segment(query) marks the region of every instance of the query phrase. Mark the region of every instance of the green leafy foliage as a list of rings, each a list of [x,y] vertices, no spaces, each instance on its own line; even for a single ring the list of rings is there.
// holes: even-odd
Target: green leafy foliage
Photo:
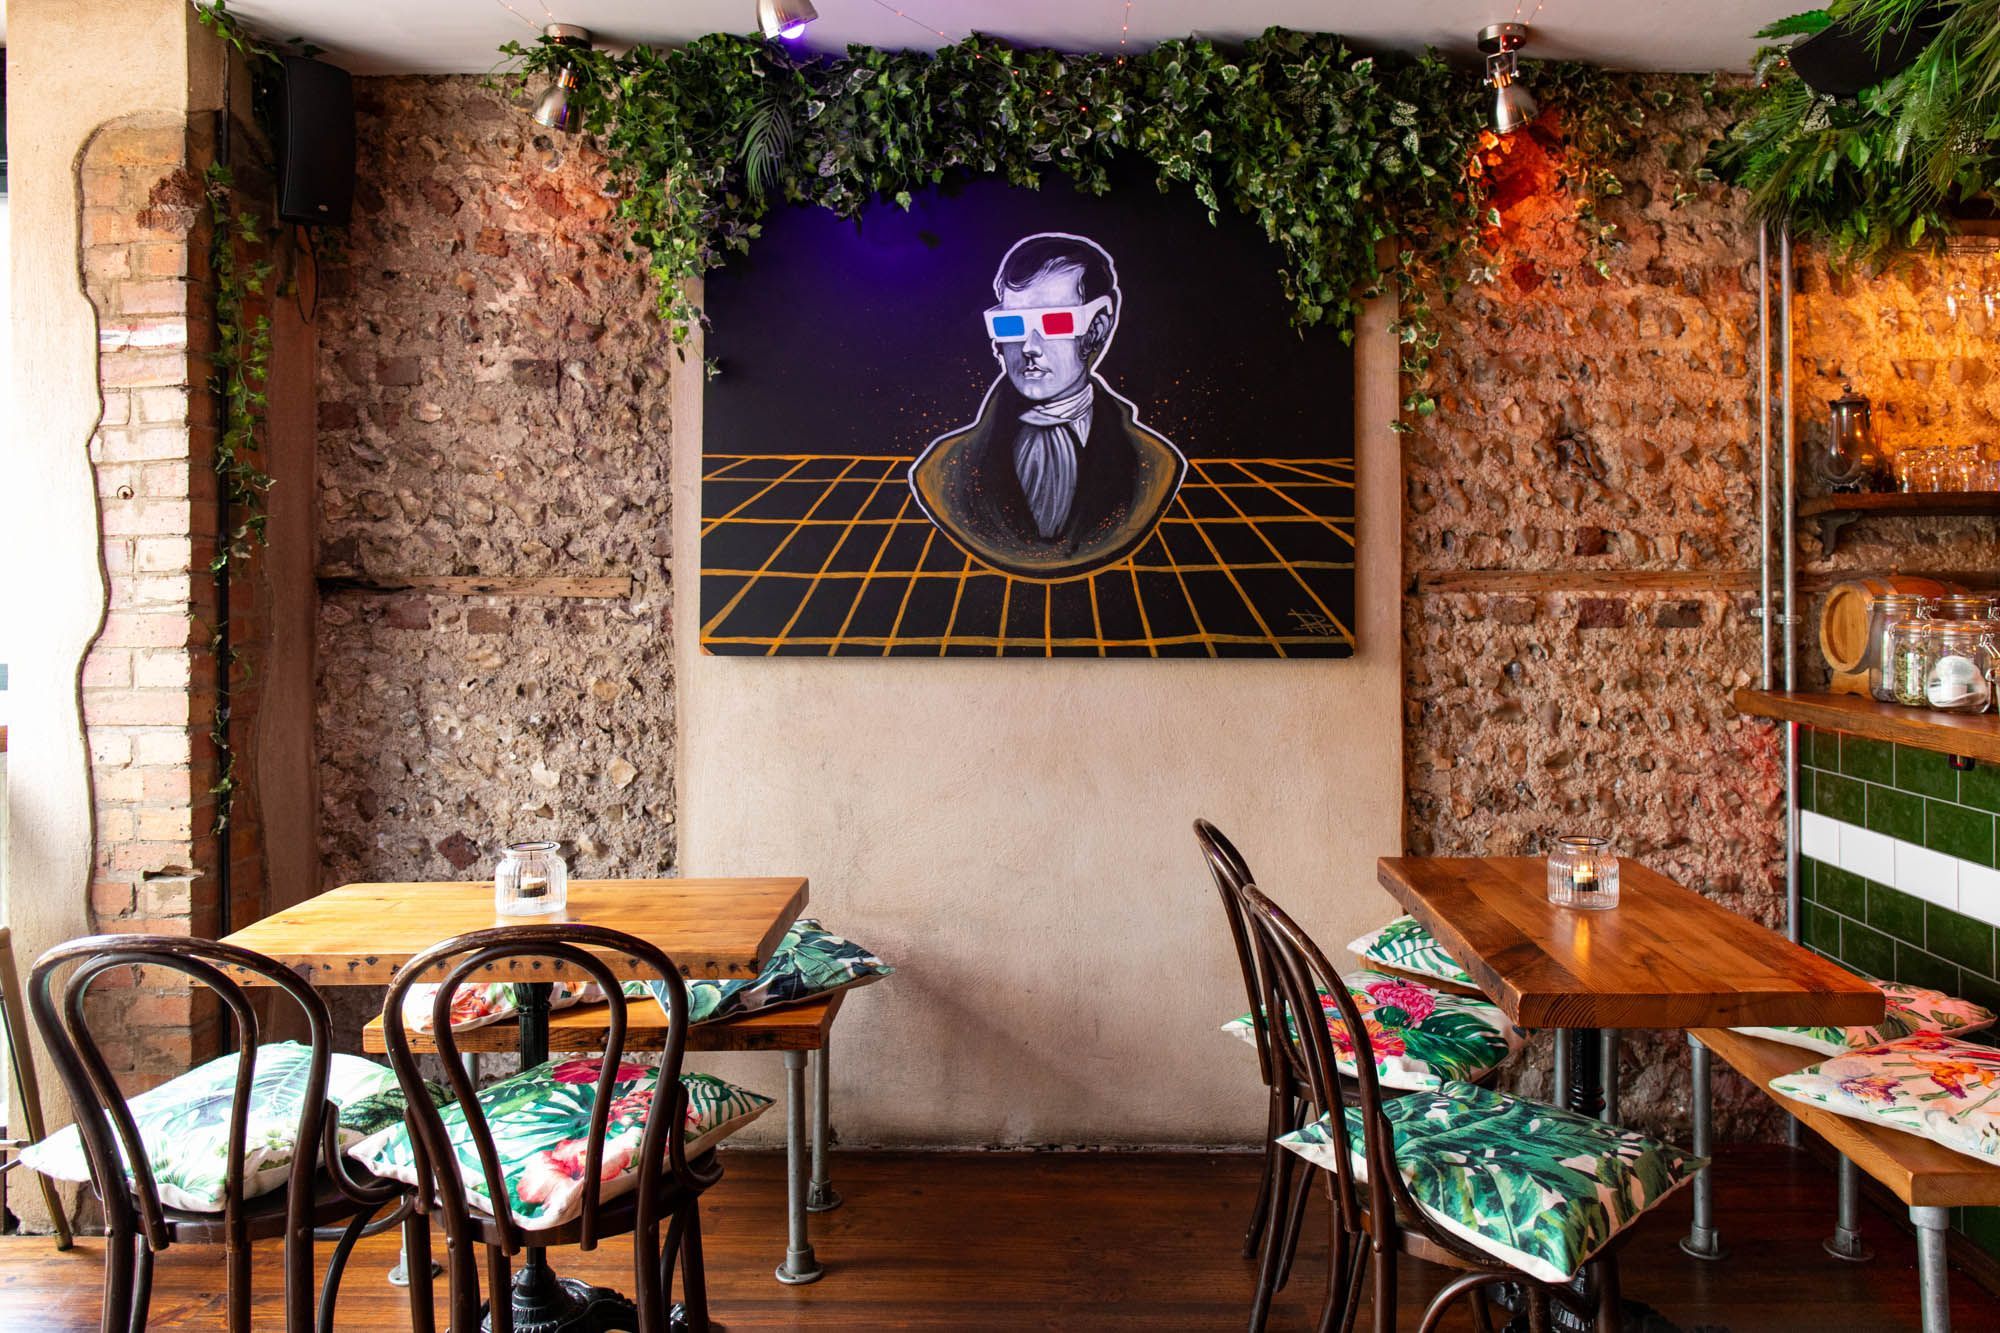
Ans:
[[[1758,216],[1787,220],[1796,236],[1822,242],[1841,260],[1872,260],[1899,246],[1942,245],[1957,211],[1993,203],[2000,180],[2000,0],[1946,0],[1940,31],[1912,65],[1851,100],[1814,93],[1790,68],[1781,46],[1759,54],[1760,81],[1751,109],[1714,153],[1711,164],[1721,177],[1746,189]],[[1765,30],[1771,36],[1809,34],[1836,20],[1851,23],[1878,40],[1926,8],[1917,0],[1838,0],[1827,10],[1801,15]]]
[[[1484,186],[1468,169],[1486,129],[1487,97],[1477,72],[1436,57],[1360,57],[1335,36],[1273,29],[1234,51],[1191,37],[1133,56],[1022,50],[978,34],[932,53],[851,48],[845,58],[801,60],[774,43],[719,34],[667,51],[640,46],[623,53],[511,43],[501,49],[525,76],[578,65],[584,130],[595,136],[620,195],[619,213],[658,284],[661,311],[678,343],[701,318],[685,284],[750,247],[770,206],[812,204],[852,218],[877,197],[908,207],[915,192],[959,172],[994,177],[1034,189],[1055,172],[1086,192],[1104,192],[1113,155],[1134,153],[1153,166],[1160,190],[1190,189],[1215,219],[1226,209],[1252,217],[1275,248],[1282,287],[1300,326],[1329,325],[1348,339],[1364,300],[1388,290],[1401,297],[1404,370],[1420,379],[1436,340],[1424,291],[1455,286],[1454,262],[1479,237]],[[1609,163],[1578,164],[1576,181],[1602,194]],[[1594,75],[1573,67],[1563,71],[1557,97],[1593,86]],[[1435,407],[1419,389],[1405,404],[1416,415]]]

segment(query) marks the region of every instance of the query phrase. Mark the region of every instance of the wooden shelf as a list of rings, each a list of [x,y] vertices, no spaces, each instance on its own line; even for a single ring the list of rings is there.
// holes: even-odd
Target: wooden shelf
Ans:
[[[1803,724],[2000,765],[2000,714],[1955,714],[1881,703],[1870,698],[1799,691],[1765,691],[1743,687],[1734,694],[1735,707],[1747,715]]]
[[[1811,498],[1799,504],[1798,517],[1816,527],[1823,555],[1831,555],[1837,546],[1839,533],[1850,524],[1864,517],[1941,517],[2000,516],[2000,492],[1967,492],[1911,493],[1889,492],[1877,493],[1836,494]]]

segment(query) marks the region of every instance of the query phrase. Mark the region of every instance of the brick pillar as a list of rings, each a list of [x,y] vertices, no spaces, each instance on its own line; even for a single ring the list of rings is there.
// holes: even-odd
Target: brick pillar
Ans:
[[[215,871],[220,853],[216,824],[217,749],[211,738],[216,706],[215,583],[209,569],[216,547],[215,407],[206,383],[214,317],[207,284],[208,210],[202,178],[207,135],[198,146],[185,121],[136,119],[110,122],[89,142],[81,166],[84,289],[97,314],[103,415],[90,444],[101,518],[102,552],[109,593],[104,626],[84,662],[82,692],[94,796],[95,854],[90,903],[95,931],[211,935],[220,933]],[[99,1003],[122,1007],[95,1020],[118,1019],[125,1039],[105,1049],[116,1070],[135,1087],[148,1086],[219,1050],[216,1015],[206,991],[197,1000],[181,982],[127,975]]]

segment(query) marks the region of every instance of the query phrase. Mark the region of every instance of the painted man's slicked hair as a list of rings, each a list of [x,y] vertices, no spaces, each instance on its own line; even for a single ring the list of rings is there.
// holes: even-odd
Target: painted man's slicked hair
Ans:
[[[1086,304],[1100,296],[1112,296],[1116,305],[1118,298],[1115,267],[1108,253],[1089,239],[1066,235],[1042,234],[1025,238],[1014,245],[1003,259],[994,281],[995,298],[1003,297],[1006,289],[1022,290],[1052,270],[1075,268],[1080,270],[1080,303]]]

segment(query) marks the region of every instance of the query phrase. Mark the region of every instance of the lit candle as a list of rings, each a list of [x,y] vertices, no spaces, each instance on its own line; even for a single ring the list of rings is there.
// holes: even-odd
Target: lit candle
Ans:
[[[1586,861],[1574,865],[1571,870],[1572,888],[1578,894],[1593,894],[1598,888],[1598,874],[1594,863]]]

